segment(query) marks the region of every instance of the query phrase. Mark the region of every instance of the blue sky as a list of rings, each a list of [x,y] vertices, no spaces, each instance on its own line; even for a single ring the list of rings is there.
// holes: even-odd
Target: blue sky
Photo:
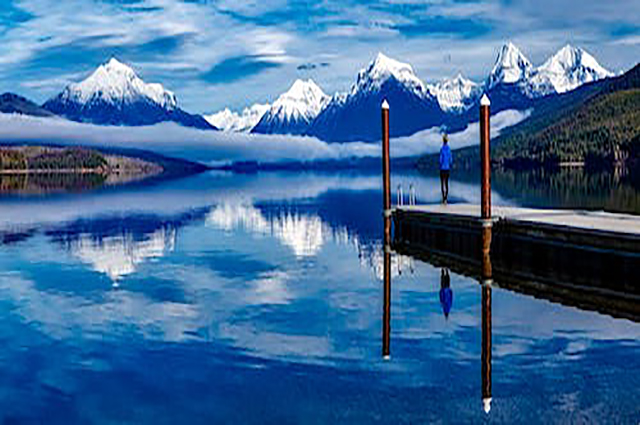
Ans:
[[[193,112],[211,112],[226,106],[238,108],[257,102],[271,101],[297,78],[314,78],[328,94],[348,89],[360,68],[366,65],[378,51],[413,65],[419,77],[428,83],[460,72],[473,79],[482,80],[490,70],[499,47],[505,40],[512,40],[535,64],[540,62],[568,42],[586,48],[606,67],[615,71],[628,69],[640,60],[640,3],[636,0],[619,0],[615,2],[574,0],[389,0],[385,1],[347,0],[288,1],[280,0],[3,0],[0,4],[0,91],[14,91],[41,102],[60,91],[69,83],[83,79],[98,65],[113,56],[133,66],[147,82],[160,82],[177,94],[181,106]]]

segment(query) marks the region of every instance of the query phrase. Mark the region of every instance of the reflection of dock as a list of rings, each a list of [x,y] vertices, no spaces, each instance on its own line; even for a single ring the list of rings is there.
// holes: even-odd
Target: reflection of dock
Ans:
[[[564,304],[640,321],[640,288],[637,284],[637,277],[640,273],[640,217],[600,213],[549,211],[494,207],[494,215],[492,228],[491,255],[493,278],[499,286]],[[401,207],[394,210],[393,217],[395,222],[394,249],[403,254],[411,254],[439,266],[448,267],[457,273],[478,277],[482,260],[479,256],[483,223],[478,214],[478,207],[463,205],[444,206]]]

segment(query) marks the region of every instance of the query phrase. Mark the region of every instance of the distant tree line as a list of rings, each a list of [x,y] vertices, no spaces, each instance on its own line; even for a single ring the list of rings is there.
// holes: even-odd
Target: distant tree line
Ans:
[[[4,147],[0,149],[0,170],[37,170],[44,171],[49,170],[53,171],[58,170],[75,170],[88,169],[100,171],[105,169],[108,165],[106,158],[98,152],[80,148],[54,149],[25,147],[15,148]]]

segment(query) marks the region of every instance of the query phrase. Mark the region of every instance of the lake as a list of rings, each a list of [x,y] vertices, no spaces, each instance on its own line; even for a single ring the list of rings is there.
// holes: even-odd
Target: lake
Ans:
[[[382,359],[383,320],[381,182],[379,174],[353,172],[334,173],[280,172],[245,174],[210,172],[183,179],[73,193],[26,194],[8,191],[0,199],[0,340],[0,420],[6,424],[133,423],[165,424],[234,423],[551,423],[636,423],[640,422],[640,323],[495,287],[492,291],[491,411],[486,414],[483,402],[483,288],[476,280],[453,272],[447,278],[448,293],[443,297],[443,269],[408,257],[392,255],[391,358]],[[582,208],[640,213],[640,189],[623,175],[565,170],[554,173],[494,173],[493,204]],[[439,202],[439,180],[408,171],[395,174],[392,188],[415,186],[419,203]],[[480,189],[473,174],[453,176],[450,201],[479,203]]]

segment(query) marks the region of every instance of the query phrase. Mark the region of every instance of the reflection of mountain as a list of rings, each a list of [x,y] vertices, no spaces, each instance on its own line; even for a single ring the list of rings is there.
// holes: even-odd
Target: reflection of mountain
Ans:
[[[101,238],[95,238],[88,234],[82,234],[75,240],[71,242],[69,248],[72,254],[84,262],[91,265],[94,270],[109,276],[112,280],[116,281],[125,276],[134,273],[137,267],[146,260],[161,257],[174,250],[177,231],[169,227],[164,227],[140,238],[136,238],[133,234],[129,233]]]
[[[316,215],[304,215],[294,211],[283,211],[267,217],[255,206],[240,204],[223,204],[212,209],[207,218],[207,224],[226,230],[243,229],[256,233],[275,237],[292,250],[296,257],[306,257],[316,255],[328,240],[348,242],[353,239],[344,228],[335,230],[330,226],[326,224]]]
[[[368,243],[366,244],[358,244],[358,257],[362,266],[370,269],[378,280],[382,281],[384,276],[384,253],[382,243]],[[390,256],[390,270],[392,278],[405,274],[413,274],[415,265],[412,257],[398,254],[395,254]]]
[[[243,229],[256,234],[272,236],[277,239],[285,246],[291,249],[296,257],[308,257],[316,255],[320,252],[323,246],[330,242],[343,245],[352,245],[358,253],[359,262],[365,269],[370,269],[377,278],[381,280],[383,276],[383,253],[381,243],[364,235],[357,234],[343,224],[329,223],[315,213],[303,213],[297,210],[290,209],[284,210],[267,208],[263,210],[251,205],[237,203],[233,204],[223,204],[213,208],[207,216],[206,221],[209,225],[229,231]],[[413,272],[413,260],[409,257],[394,255],[392,259],[392,272],[394,276]]]

